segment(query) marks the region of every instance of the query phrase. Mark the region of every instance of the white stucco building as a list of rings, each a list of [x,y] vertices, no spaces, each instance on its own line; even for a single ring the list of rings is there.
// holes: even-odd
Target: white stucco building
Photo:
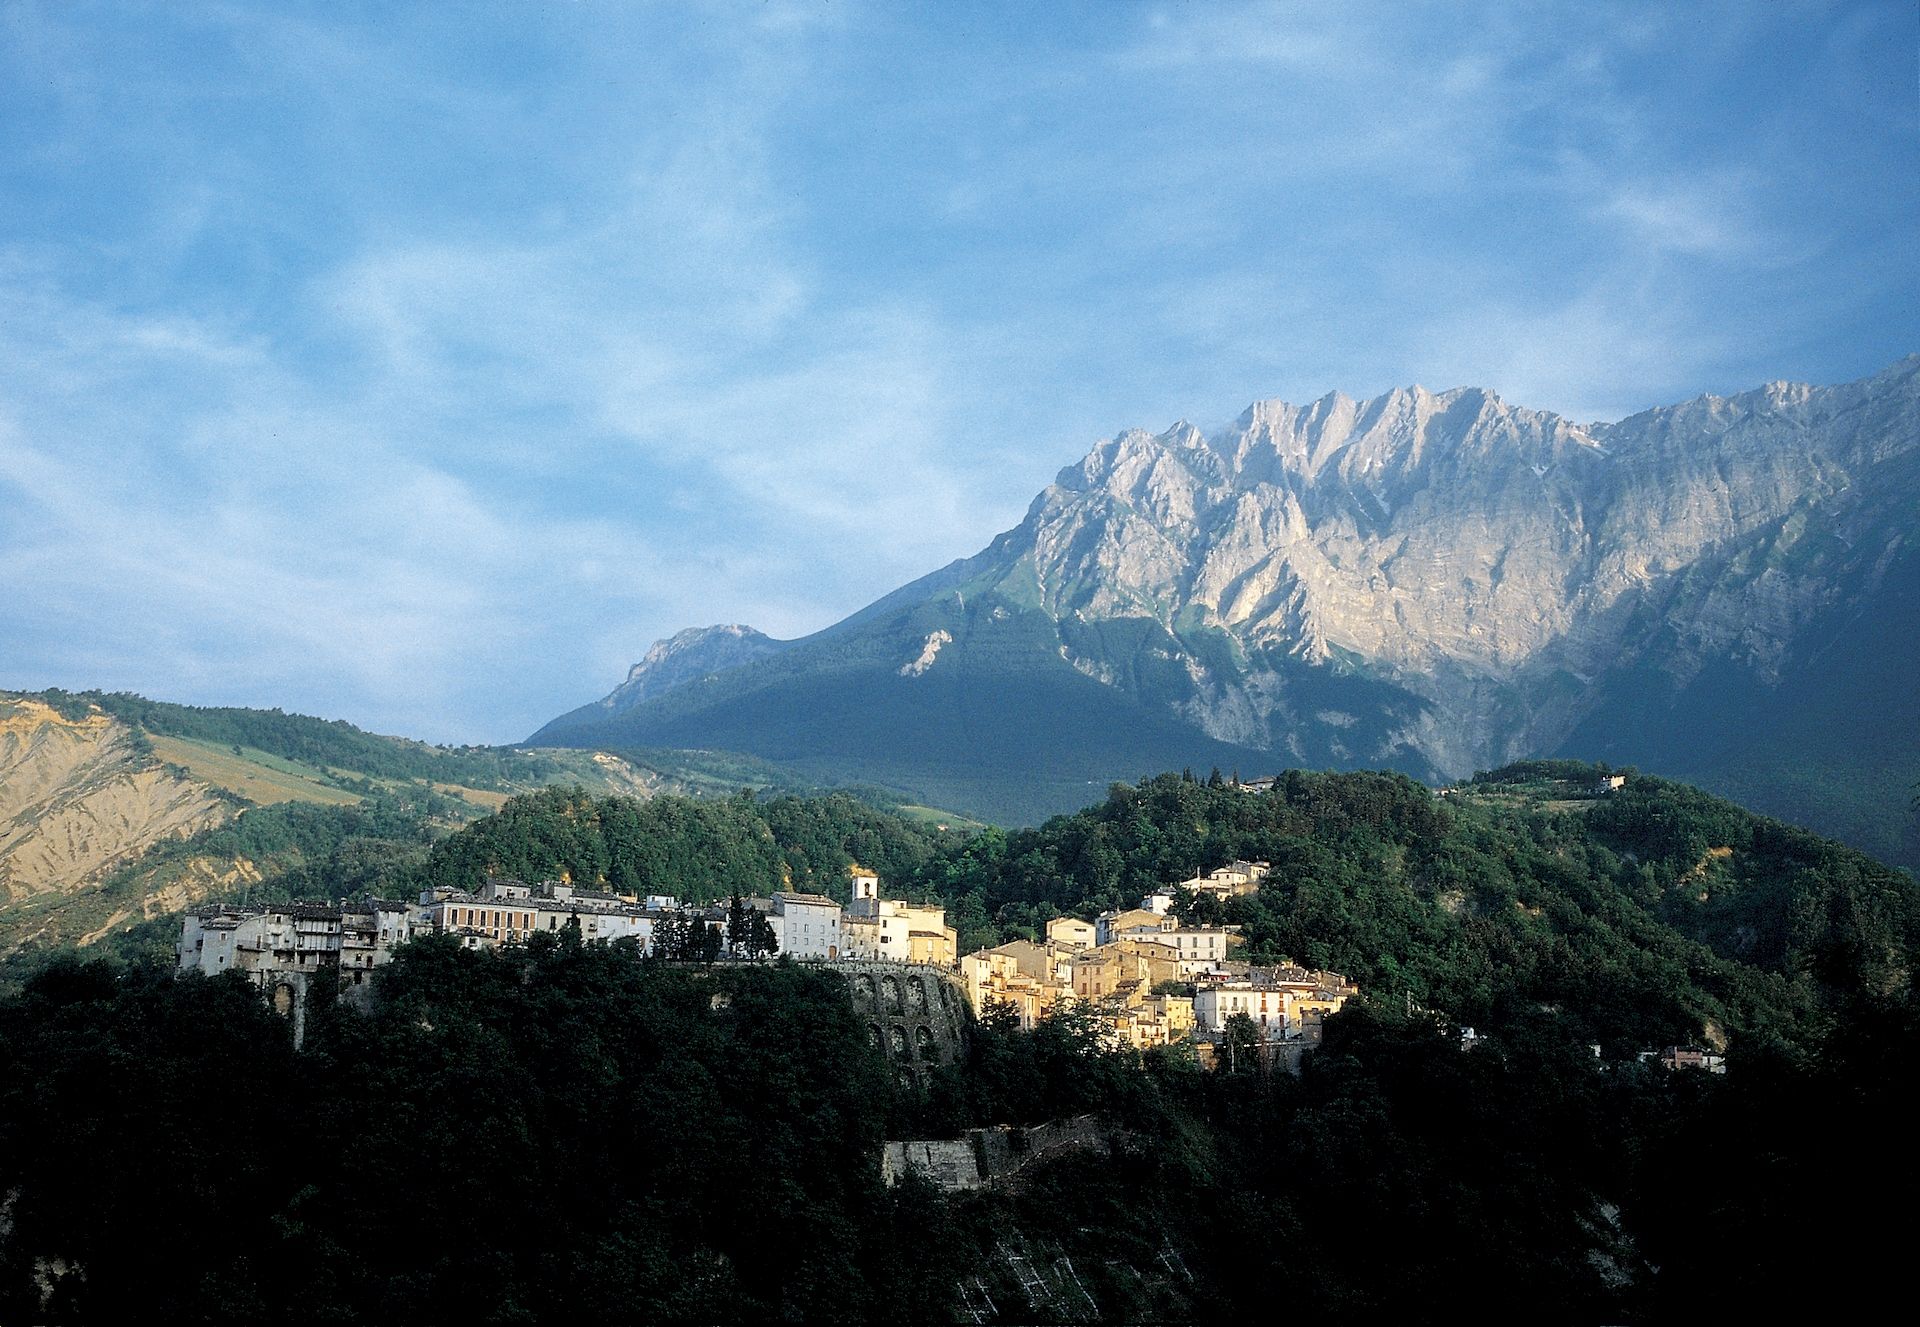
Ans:
[[[823,895],[783,891],[772,894],[767,916],[778,945],[777,953],[799,958],[838,959],[843,953],[842,908],[838,902]]]
[[[1269,1040],[1301,1038],[1318,1042],[1321,1023],[1328,1013],[1336,1012],[1358,990],[1342,974],[1284,965],[1276,968],[1254,969],[1247,976],[1198,984],[1194,998],[1195,1025],[1204,1033],[1220,1034],[1233,1014],[1246,1014]]]

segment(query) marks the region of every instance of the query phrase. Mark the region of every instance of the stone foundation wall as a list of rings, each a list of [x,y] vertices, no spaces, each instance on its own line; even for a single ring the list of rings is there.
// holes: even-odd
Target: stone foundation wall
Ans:
[[[823,965],[846,980],[854,1010],[865,1027],[870,1041],[904,1077],[917,1078],[934,1065],[952,1064],[965,1055],[971,1014],[963,988],[954,972],[931,964],[854,960]]]
[[[1114,1145],[1115,1132],[1091,1115],[1053,1121],[1026,1128],[1003,1126],[970,1130],[960,1139],[891,1141],[882,1145],[881,1168],[883,1181],[891,1185],[907,1173],[921,1174],[940,1188],[950,1191],[981,1188],[1016,1174],[1025,1166],[1045,1157],[1069,1151],[1109,1151]]]

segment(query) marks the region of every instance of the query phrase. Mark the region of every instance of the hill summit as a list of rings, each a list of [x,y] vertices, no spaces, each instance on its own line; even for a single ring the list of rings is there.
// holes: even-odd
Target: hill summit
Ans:
[[[729,747],[813,769],[892,783],[948,805],[1018,821],[1082,802],[1087,786],[1169,765],[1393,767],[1440,781],[1515,759],[1564,753],[1637,759],[1914,860],[1913,847],[1883,837],[1904,819],[1896,792],[1920,776],[1920,711],[1907,684],[1920,651],[1920,570],[1912,538],[1920,497],[1920,355],[1869,378],[1832,388],[1775,382],[1731,397],[1707,396],[1606,424],[1581,424],[1470,388],[1256,403],[1224,430],[1128,431],[1099,444],[1037,496],[1022,524],[961,560],[811,637],[781,644],[739,627],[684,633],[656,647],[622,689],[541,729],[539,744]]]

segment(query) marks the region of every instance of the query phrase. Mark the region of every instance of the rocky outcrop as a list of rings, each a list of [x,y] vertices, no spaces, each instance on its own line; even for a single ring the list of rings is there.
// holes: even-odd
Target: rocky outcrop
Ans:
[[[1306,406],[1264,401],[1212,438],[1184,423],[1158,435],[1131,431],[1099,446],[1040,495],[1021,526],[998,542],[994,583],[1028,591],[1055,621],[1150,619],[1192,684],[1167,699],[1211,735],[1247,746],[1284,749],[1303,725],[1350,726],[1356,716],[1289,707],[1289,661],[1332,667],[1386,680],[1431,702],[1419,719],[1356,757],[1412,747],[1449,775],[1556,745],[1577,723],[1592,682],[1625,663],[1649,664],[1682,685],[1711,660],[1774,679],[1811,621],[1907,549],[1920,499],[1915,462],[1920,436],[1920,356],[1866,381],[1828,389],[1775,383],[1731,398],[1708,397],[1610,424],[1584,425],[1509,404],[1478,388],[1433,394],[1415,386],[1362,402],[1335,393]],[[1231,638],[1233,667],[1193,645],[1211,631]],[[1109,660],[1086,659],[1081,670],[1098,679],[1120,675]]]
[[[640,661],[634,664],[624,682],[601,700],[557,719],[551,728],[575,727],[633,708],[656,696],[781,651],[789,642],[778,641],[750,627],[737,624],[724,624],[701,628],[688,628],[653,644]]]

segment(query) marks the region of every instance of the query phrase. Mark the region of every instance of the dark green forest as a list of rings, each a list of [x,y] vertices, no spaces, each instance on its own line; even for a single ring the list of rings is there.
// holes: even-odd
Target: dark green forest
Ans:
[[[393,823],[293,816],[274,833],[309,837],[299,870],[263,887],[313,894],[326,884],[393,892],[499,870],[706,899],[779,885],[838,890],[850,860],[878,869],[893,889],[945,898],[974,944],[1027,933],[1057,911],[1084,913],[1239,856],[1271,860],[1275,873],[1256,896],[1188,909],[1243,926],[1248,958],[1287,957],[1348,972],[1367,994],[1331,1022],[1301,1075],[1200,1071],[1188,1053],[1114,1051],[1072,1013],[1024,1033],[993,1017],[974,1028],[965,1060],[906,1088],[868,1048],[836,975],[792,965],[687,967],[561,936],[491,954],[417,941],[379,974],[367,1009],[317,1000],[303,1050],[240,978],[180,978],[132,941],[98,959],[44,958],[0,1002],[0,1323],[117,1321],[534,1322],[968,1321],[990,1300],[1000,1321],[1188,1321],[1223,1314],[1428,1323],[1475,1313],[1503,1321],[1648,1322],[1848,1304],[1889,1271],[1902,1227],[1870,1216],[1914,1182],[1916,885],[1903,873],[1685,787],[1641,775],[1607,798],[1585,795],[1593,769],[1524,766],[1483,776],[1444,799],[1400,776],[1288,774],[1270,794],[1175,774],[1113,789],[1101,804],[1026,832],[946,833],[847,796],[626,800],[551,789],[430,842]],[[951,1196],[878,1178],[879,1142],[1091,1113],[1113,1125],[1114,1154],[1064,1155],[991,1192]],[[1642,1048],[1725,1037],[1729,1074],[1671,1073],[1635,1058]],[[1052,1298],[1028,1299],[1015,1258],[1043,1271]],[[1485,1038],[1463,1052],[1461,1023]]]
[[[1010,1322],[1049,1320],[1023,1293],[1007,1251],[1057,1273],[1065,1258],[1087,1297],[1066,1320],[1161,1321],[1290,1312],[1360,1321],[1668,1321],[1780,1310],[1809,1299],[1808,1263],[1846,1280],[1841,1303],[1890,1275],[1902,1228],[1867,1216],[1918,1178],[1908,1111],[1919,1041],[1910,996],[1859,1000],[1803,1052],[1748,1055],[1726,1079],[1595,1060],[1549,1015],[1521,1019],[1469,1054],[1431,1018],[1366,1003],[1335,1018],[1301,1077],[1201,1072],[1179,1055],[1112,1052],[1067,1018],[1025,1034],[993,1023],[975,1029],[969,1058],[917,1093],[900,1088],[868,1048],[835,976],[789,965],[704,971],[645,960],[631,947],[540,940],[492,955],[418,942],[381,974],[374,1012],[322,1007],[297,1055],[282,1023],[238,977],[173,979],[161,968],[61,960],[0,1006],[0,1323],[255,1322],[597,1323],[958,1320],[972,1286]],[[947,1197],[915,1182],[883,1188],[875,1164],[879,1141],[978,1120],[1031,1121],[1086,1112],[1118,1125],[1114,1151],[1042,1162],[1006,1190]]]
[[[1496,771],[1445,800],[1404,775],[1290,773],[1264,795],[1176,774],[1114,787],[1105,802],[1030,830],[947,833],[848,795],[631,800],[557,788],[527,795],[422,849],[411,872],[357,839],[354,851],[381,864],[389,887],[469,886],[494,873],[708,901],[790,887],[844,896],[847,865],[858,860],[904,896],[944,901],[966,950],[1038,934],[1047,918],[1130,905],[1149,889],[1241,857],[1272,862],[1273,876],[1259,894],[1191,912],[1201,920],[1241,926],[1249,960],[1290,959],[1347,973],[1369,992],[1408,999],[1474,1025],[1497,1025],[1543,1004],[1561,1009],[1572,1039],[1602,1043],[1609,1054],[1711,1036],[1801,1042],[1840,989],[1897,987],[1920,946],[1920,892],[1909,877],[1850,850],[1679,784],[1639,774],[1609,798],[1586,797],[1593,767],[1561,764]]]

